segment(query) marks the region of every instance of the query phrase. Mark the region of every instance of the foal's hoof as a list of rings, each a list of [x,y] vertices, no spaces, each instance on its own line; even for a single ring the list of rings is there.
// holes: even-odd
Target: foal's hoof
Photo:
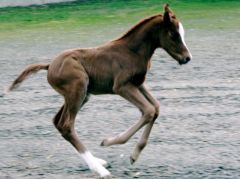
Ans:
[[[130,163],[133,165],[135,163],[136,159],[134,159],[131,155],[130,158]]]
[[[110,179],[111,177],[111,173],[103,166],[99,163],[95,163],[92,167],[91,165],[91,168],[90,168],[93,172],[98,174],[99,176],[99,178],[104,179]]]
[[[108,146],[107,141],[107,139],[105,139],[101,142],[100,146]]]
[[[104,160],[100,158],[95,157],[95,158],[102,166],[106,167],[108,165],[107,161]]]
[[[112,179],[111,175],[106,176],[100,177],[100,179]]]
[[[106,146],[104,144],[104,140],[103,140],[100,145],[101,146]]]

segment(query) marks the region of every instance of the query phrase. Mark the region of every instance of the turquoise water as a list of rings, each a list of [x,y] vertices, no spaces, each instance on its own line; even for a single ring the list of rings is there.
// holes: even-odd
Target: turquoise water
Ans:
[[[79,134],[93,154],[108,161],[110,165],[109,170],[115,178],[240,178],[240,91],[240,67],[239,63],[240,49],[240,30],[199,30],[190,28],[186,30],[186,40],[194,58],[188,65],[180,66],[162,50],[158,49],[153,56],[152,67],[147,76],[147,84],[156,98],[161,102],[161,114],[157,120],[151,135],[148,145],[135,165],[130,166],[129,157],[140,134],[136,135],[125,145],[103,148],[99,146],[102,139],[122,132],[136,121],[140,115],[137,109],[120,97],[111,95],[97,96],[91,96],[90,100],[78,114],[76,127]],[[97,178],[87,168],[82,159],[77,155],[72,146],[64,141],[52,124],[52,119],[63,103],[63,99],[48,85],[45,70],[25,81],[21,87],[8,95],[0,98],[0,178],[27,179],[54,178],[58,179],[69,178]],[[53,31],[49,28],[44,31],[20,31],[14,36],[5,37],[0,43],[1,50],[0,63],[1,76],[0,80],[1,88],[8,86],[21,70],[28,64],[48,61],[61,51],[68,48],[97,46],[117,36],[126,30],[129,26],[120,23],[112,27],[110,32],[108,27],[96,29],[76,29],[69,32],[60,29]]]

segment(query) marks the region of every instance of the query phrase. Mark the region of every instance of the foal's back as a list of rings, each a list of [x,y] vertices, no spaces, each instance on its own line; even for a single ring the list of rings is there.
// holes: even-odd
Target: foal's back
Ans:
[[[114,93],[113,90],[114,83],[121,75],[121,78],[130,78],[130,76],[141,74],[145,74],[147,69],[146,63],[144,65],[137,55],[127,48],[125,44],[120,41],[113,41],[95,48],[84,48],[70,49],[63,52],[55,58],[52,62],[49,67],[48,74],[49,83],[54,86],[55,86],[56,81],[60,81],[56,87],[69,81],[69,78],[81,78],[80,75],[82,75],[87,78],[88,84],[88,93],[99,94],[110,94]]]

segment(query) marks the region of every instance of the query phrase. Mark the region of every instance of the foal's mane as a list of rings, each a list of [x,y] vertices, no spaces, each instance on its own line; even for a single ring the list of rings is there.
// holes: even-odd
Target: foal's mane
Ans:
[[[144,25],[145,25],[149,22],[157,17],[159,17],[163,15],[161,14],[158,14],[151,16],[144,19],[139,22],[126,32],[119,38],[115,40],[120,40],[131,35],[132,34],[138,29]]]

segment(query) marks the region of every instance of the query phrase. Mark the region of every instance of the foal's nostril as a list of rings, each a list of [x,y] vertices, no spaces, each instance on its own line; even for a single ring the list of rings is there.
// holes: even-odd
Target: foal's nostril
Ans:
[[[180,65],[187,64],[191,59],[191,57],[187,57],[185,58],[184,58],[178,61]]]
[[[190,61],[192,59],[190,57],[186,57],[185,59],[186,63]]]

